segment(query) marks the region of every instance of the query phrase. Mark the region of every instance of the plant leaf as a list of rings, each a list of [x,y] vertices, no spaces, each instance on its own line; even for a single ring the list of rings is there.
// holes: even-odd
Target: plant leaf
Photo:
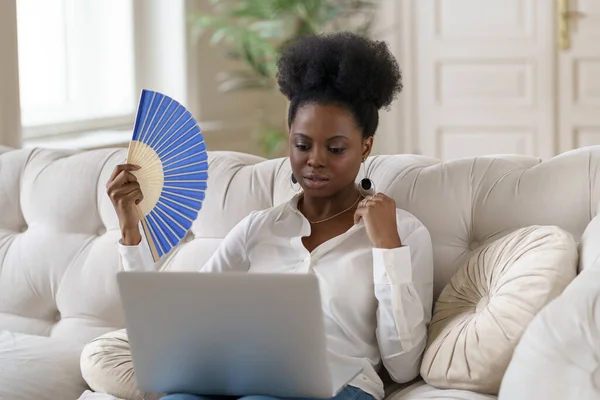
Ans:
[[[281,130],[271,126],[265,124],[260,131],[260,143],[267,156],[270,157],[278,156],[283,150],[285,145],[288,141],[288,136],[287,132]]]
[[[216,75],[219,82],[219,90],[226,92],[231,92],[240,91],[246,89],[258,89],[262,90],[271,89],[274,87],[274,81],[272,80],[256,74],[256,72],[252,70],[234,70],[230,71],[223,71]]]
[[[263,80],[254,79],[232,78],[222,82],[218,86],[219,91],[226,93],[236,92],[248,90],[270,90],[273,86]]]

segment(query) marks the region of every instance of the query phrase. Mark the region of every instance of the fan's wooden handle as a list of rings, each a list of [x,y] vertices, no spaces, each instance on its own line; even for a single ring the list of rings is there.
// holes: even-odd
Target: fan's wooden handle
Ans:
[[[156,248],[156,245],[153,240],[147,225],[146,223],[145,216],[138,205],[136,208],[140,217],[140,222],[141,220],[143,230],[147,240],[148,245],[149,245],[154,262],[158,261],[160,257],[159,258],[158,252]]]

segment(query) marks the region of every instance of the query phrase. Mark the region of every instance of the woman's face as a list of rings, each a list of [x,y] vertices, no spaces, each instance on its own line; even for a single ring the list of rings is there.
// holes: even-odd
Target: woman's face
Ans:
[[[371,150],[373,138],[363,139],[361,130],[357,126],[351,113],[343,108],[332,105],[307,104],[298,109],[293,123],[290,128],[290,160],[293,173],[306,194],[316,197],[328,197],[336,194],[354,183],[363,158],[367,157]]]

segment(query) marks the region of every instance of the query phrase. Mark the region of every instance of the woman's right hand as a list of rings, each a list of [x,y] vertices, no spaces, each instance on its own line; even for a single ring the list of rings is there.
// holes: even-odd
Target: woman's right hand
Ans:
[[[138,245],[141,241],[141,237],[138,224],[140,220],[136,205],[140,203],[143,199],[143,194],[135,176],[131,171],[135,171],[140,169],[140,167],[132,164],[121,164],[116,166],[112,173],[110,178],[106,185],[108,195],[117,214],[122,235],[122,244],[129,246]]]

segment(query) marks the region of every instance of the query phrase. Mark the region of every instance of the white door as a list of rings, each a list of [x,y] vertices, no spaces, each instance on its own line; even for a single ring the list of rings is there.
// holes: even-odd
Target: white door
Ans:
[[[562,31],[568,41],[567,48],[558,48],[558,74],[559,90],[558,94],[559,114],[559,132],[560,152],[584,146],[600,144],[600,0],[561,0],[557,18],[561,16],[564,25]],[[561,15],[560,11],[572,11],[566,15]]]
[[[405,77],[406,84],[417,85],[416,129],[418,142],[409,150],[442,159],[488,154],[511,153],[550,157],[556,152],[555,129],[555,35],[554,0],[419,0],[411,2],[415,18],[414,75]],[[585,100],[587,105],[600,103],[600,87],[597,80],[594,87],[586,87]],[[585,72],[600,71],[600,60],[586,59]],[[600,28],[596,19],[596,25],[587,28],[585,35],[599,34]],[[599,0],[587,0],[588,6],[598,11]],[[597,124],[594,133],[600,134]]]

